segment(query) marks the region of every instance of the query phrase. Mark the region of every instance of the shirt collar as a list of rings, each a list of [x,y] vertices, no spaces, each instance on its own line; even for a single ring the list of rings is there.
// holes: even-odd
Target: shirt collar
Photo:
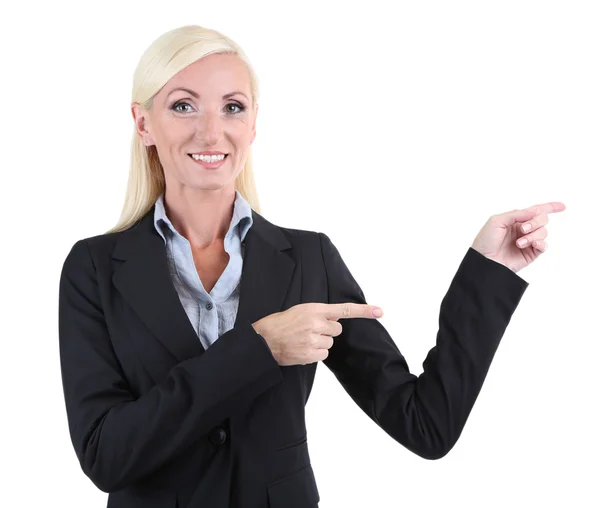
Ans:
[[[240,242],[244,241],[247,233],[253,223],[252,214],[252,209],[250,205],[243,197],[239,191],[235,190],[236,197],[234,203],[234,207],[232,219],[227,233],[225,239],[231,237],[236,232],[236,226],[240,225],[239,230]],[[156,229],[166,243],[166,239],[163,227],[165,227],[173,233],[178,234],[167,215],[164,204],[164,191],[157,199],[155,203],[154,218],[154,224]]]

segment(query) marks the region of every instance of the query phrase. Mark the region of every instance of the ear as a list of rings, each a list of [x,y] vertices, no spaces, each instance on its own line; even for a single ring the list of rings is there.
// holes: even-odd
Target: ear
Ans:
[[[136,103],[132,103],[131,110],[134,121],[135,126],[138,133],[141,139],[145,146],[151,146],[155,144],[153,137],[151,133],[148,128],[150,125],[150,121],[149,114],[139,103],[135,102]]]

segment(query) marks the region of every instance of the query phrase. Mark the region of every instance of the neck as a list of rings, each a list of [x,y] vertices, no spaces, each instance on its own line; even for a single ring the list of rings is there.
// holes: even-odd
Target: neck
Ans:
[[[214,190],[192,189],[182,187],[178,189],[167,186],[164,198],[165,210],[171,222],[177,231],[189,241],[193,248],[201,250],[212,247],[216,244],[223,244],[224,238],[231,224],[236,194],[234,188],[226,188]]]

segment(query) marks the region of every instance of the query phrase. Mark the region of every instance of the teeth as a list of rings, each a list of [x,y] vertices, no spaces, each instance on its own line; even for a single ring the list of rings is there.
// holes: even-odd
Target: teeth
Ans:
[[[220,155],[203,155],[191,154],[192,157],[196,160],[200,160],[206,162],[214,162],[222,160],[225,156],[224,154]]]

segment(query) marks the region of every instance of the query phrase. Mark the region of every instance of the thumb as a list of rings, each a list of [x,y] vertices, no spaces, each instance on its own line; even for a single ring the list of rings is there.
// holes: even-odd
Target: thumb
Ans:
[[[511,226],[517,223],[524,222],[529,220],[533,218],[540,213],[540,208],[536,205],[525,209],[516,210],[499,215],[503,224],[507,226]]]

